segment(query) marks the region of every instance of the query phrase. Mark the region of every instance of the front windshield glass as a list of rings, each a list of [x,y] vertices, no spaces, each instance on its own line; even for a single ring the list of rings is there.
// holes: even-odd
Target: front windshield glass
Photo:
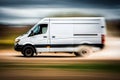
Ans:
[[[39,34],[40,34],[40,25],[38,25],[32,30],[34,35]]]
[[[33,29],[33,33],[36,34],[40,34],[40,26],[38,25]]]

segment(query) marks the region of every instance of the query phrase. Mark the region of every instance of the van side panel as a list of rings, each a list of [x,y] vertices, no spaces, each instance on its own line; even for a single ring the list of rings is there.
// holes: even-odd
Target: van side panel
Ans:
[[[101,27],[99,23],[77,23],[75,24],[74,25],[74,33],[73,31],[74,39],[74,44],[101,44]]]
[[[50,24],[50,40],[51,44],[50,42],[51,46],[50,50],[51,52],[54,51],[73,51],[73,48],[69,46],[72,46],[73,44],[73,24],[69,23],[68,22],[68,21],[61,22],[57,21],[51,21]]]
[[[53,51],[74,51],[77,46],[84,44],[88,44],[93,46],[95,45],[99,47],[100,45],[100,48],[102,43],[101,39],[101,35],[105,33],[103,33],[104,28],[102,27],[104,23],[102,22],[105,22],[101,19],[58,19],[54,20],[56,19],[51,19],[50,22],[50,43],[51,47],[50,49],[51,53]]]

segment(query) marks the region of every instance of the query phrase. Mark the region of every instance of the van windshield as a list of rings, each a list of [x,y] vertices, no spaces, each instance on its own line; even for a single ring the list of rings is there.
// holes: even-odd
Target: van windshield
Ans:
[[[40,26],[38,24],[33,30],[34,35],[39,34],[40,34]]]

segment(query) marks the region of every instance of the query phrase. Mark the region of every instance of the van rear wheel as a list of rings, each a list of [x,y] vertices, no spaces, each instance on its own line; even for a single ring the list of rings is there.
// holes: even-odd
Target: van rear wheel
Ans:
[[[25,46],[22,51],[23,56],[28,57],[32,57],[34,55],[34,51],[33,47],[29,46]]]
[[[78,51],[74,53],[77,57],[78,56],[84,57],[90,54],[91,52],[92,54],[92,48],[88,46],[81,46],[81,48],[80,46]]]

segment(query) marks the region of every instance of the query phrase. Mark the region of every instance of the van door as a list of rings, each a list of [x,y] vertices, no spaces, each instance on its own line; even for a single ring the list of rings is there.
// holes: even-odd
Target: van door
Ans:
[[[63,23],[51,22],[50,27],[50,40],[51,46],[50,50],[51,52],[58,51],[73,51],[73,46],[72,48],[73,44],[73,25],[69,23],[64,23],[66,22]]]
[[[38,53],[39,52],[49,52],[49,48],[46,48],[49,42],[49,33],[48,35],[49,31],[48,28],[48,24],[40,24],[38,25],[33,29],[31,34],[30,35],[30,40],[31,42],[35,47]]]

